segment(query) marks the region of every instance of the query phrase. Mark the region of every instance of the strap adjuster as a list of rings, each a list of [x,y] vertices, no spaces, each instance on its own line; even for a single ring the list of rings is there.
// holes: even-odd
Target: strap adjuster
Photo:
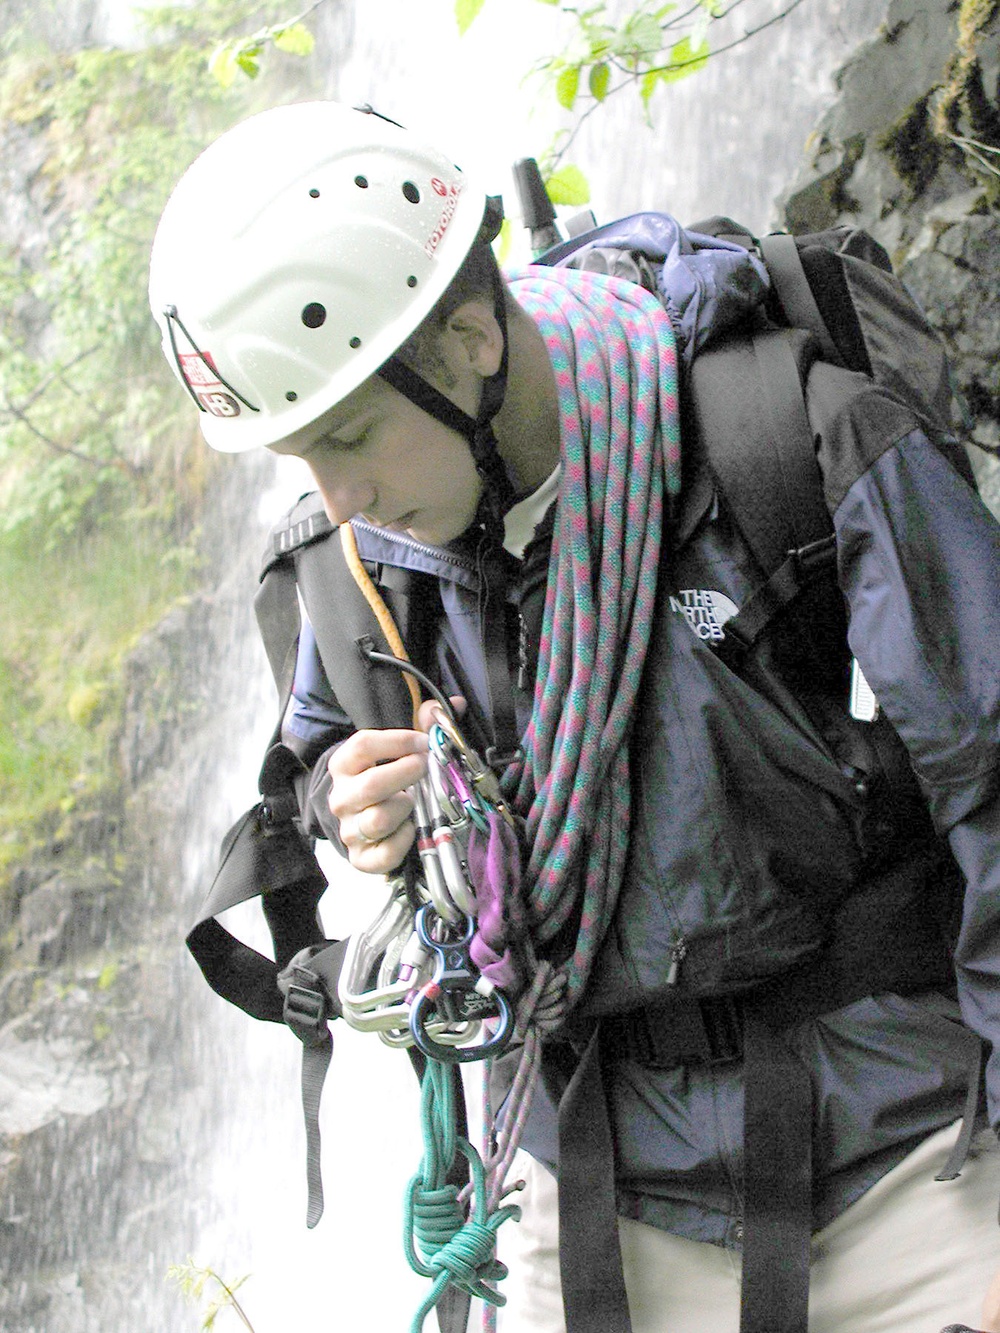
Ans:
[[[827,536],[799,548],[793,548],[788,553],[789,559],[793,561],[800,576],[804,579],[813,577],[827,567],[835,557],[836,545],[836,535],[832,533]]]
[[[311,976],[316,982],[315,986],[303,985],[290,982],[284,995],[283,1020],[305,1045],[318,1045],[327,1039],[328,1031],[326,1025],[327,1009],[326,998],[315,975],[296,970],[301,981]]]

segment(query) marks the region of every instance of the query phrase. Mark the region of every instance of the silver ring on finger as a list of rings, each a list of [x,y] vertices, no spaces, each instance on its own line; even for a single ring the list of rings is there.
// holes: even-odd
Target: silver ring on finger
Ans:
[[[373,838],[366,834],[362,828],[359,816],[356,826],[356,831],[363,844],[369,846],[375,846],[384,839],[378,838]]]

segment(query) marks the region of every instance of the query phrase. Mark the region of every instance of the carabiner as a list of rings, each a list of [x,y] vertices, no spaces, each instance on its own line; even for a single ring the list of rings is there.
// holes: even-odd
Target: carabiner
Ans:
[[[474,934],[474,921],[467,914],[461,936],[456,936],[451,923],[438,919],[449,937],[438,941],[432,933],[432,905],[428,904],[417,911],[414,924],[421,943],[436,956],[432,979],[419,990],[410,1007],[410,1029],[415,1045],[428,1057],[446,1063],[466,1063],[488,1058],[503,1052],[513,1034],[514,1013],[504,993],[478,971],[471,960],[469,948]],[[480,1045],[460,1047],[444,1043],[429,1030],[441,1018],[457,1023],[494,1018],[498,1020],[496,1031]]]

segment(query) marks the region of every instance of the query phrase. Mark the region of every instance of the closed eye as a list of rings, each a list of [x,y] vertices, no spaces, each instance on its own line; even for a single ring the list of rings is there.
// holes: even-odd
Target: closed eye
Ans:
[[[346,439],[341,435],[336,435],[331,432],[318,436],[299,456],[306,460],[317,450],[343,452],[350,452],[358,450],[367,443],[369,436],[369,430],[366,425],[354,438]]]

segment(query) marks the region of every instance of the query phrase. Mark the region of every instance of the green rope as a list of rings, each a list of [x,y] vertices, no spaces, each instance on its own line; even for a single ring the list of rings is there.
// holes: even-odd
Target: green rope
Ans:
[[[457,1132],[452,1067],[428,1059],[421,1090],[421,1123],[424,1151],[420,1169],[410,1181],[404,1203],[404,1249],[411,1268],[420,1276],[434,1280],[430,1292],[414,1317],[410,1333],[421,1333],[425,1317],[437,1304],[450,1284],[492,1305],[503,1305],[506,1298],[488,1283],[502,1281],[508,1269],[496,1258],[496,1231],[507,1218],[520,1218],[520,1208],[511,1204],[489,1212],[484,1167],[478,1151]],[[459,1200],[459,1186],[446,1181],[458,1150],[469,1164],[473,1188],[471,1214],[468,1218]]]

